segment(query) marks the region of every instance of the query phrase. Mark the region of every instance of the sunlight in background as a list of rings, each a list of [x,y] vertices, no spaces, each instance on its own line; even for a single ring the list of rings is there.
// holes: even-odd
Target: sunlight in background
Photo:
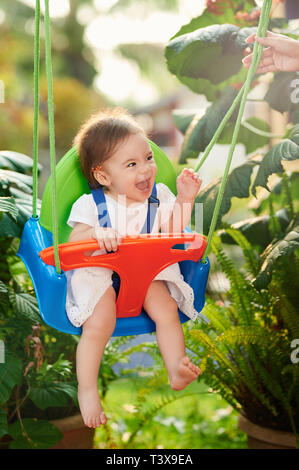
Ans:
[[[134,63],[118,56],[113,50],[120,44],[160,44],[164,47],[171,37],[179,30],[182,25],[187,23],[194,17],[201,14],[206,4],[205,0],[180,0],[178,12],[152,10],[145,16],[143,6],[137,4],[125,11],[117,11],[110,14],[104,14],[90,20],[91,14],[87,7],[83,6],[78,20],[86,25],[85,37],[88,44],[96,51],[102,72],[95,80],[95,86],[97,90],[112,100],[116,100],[120,103],[129,98],[146,105],[158,99],[158,94],[155,88],[150,83],[139,76],[138,68]],[[95,7],[103,8],[103,4],[116,3],[116,0],[94,0]],[[108,61],[107,55],[111,56]]]
[[[69,0],[50,0],[49,3],[49,12],[51,17],[54,18],[64,17],[65,16],[69,13],[70,9]],[[34,8],[35,8],[36,2],[35,0],[21,0],[23,3]],[[44,14],[44,1],[41,1],[41,10]]]
[[[179,0],[178,11],[160,11],[153,2],[152,9],[149,0],[148,5],[136,2],[126,9],[109,13],[110,8],[122,0],[93,0],[93,8],[87,4],[82,4],[78,11],[77,21],[86,27],[85,34],[85,40],[93,50],[96,58],[95,67],[102,72],[96,76],[94,85],[97,90],[111,100],[122,102],[128,99],[141,102],[146,105],[158,99],[158,92],[151,83],[140,76],[138,65],[120,56],[115,49],[118,45],[131,43],[140,44],[160,44],[163,48],[171,37],[179,30],[182,25],[188,23],[192,18],[201,14],[206,4],[206,0]],[[53,0],[49,1],[50,9],[51,18],[60,18],[66,16],[70,10],[69,0]],[[20,0],[24,3],[34,8],[36,0]],[[44,2],[40,1],[42,12],[44,11]]]

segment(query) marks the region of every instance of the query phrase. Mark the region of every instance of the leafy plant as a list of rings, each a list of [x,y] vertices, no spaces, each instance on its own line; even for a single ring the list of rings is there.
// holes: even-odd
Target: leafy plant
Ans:
[[[4,344],[4,362],[0,364],[0,445],[11,448],[45,448],[52,447],[62,438],[62,434],[50,421],[78,413],[77,392],[77,382],[74,370],[76,348],[78,337],[62,333],[46,325],[41,323],[38,305],[30,278],[23,263],[17,255],[21,235],[25,221],[31,216],[32,202],[32,177],[25,173],[32,170],[32,158],[14,152],[2,151],[0,155],[0,228],[1,271],[0,280],[0,338]],[[103,401],[111,383],[119,377],[113,370],[113,365],[117,362],[127,362],[135,347],[120,351],[128,341],[127,337],[113,339],[105,350],[99,377],[99,384]]]
[[[291,341],[299,337],[298,294],[299,241],[298,228],[298,172],[285,171],[283,161],[299,161],[298,132],[298,101],[293,99],[295,74],[276,73],[264,98],[272,108],[282,112],[289,111],[291,121],[281,140],[269,148],[271,134],[267,123],[254,117],[242,122],[238,142],[243,143],[247,153],[260,152],[248,156],[247,161],[235,168],[228,177],[217,225],[219,232],[214,238],[212,248],[220,268],[230,283],[229,291],[220,295],[210,292],[203,314],[210,321],[198,323],[187,336],[187,345],[197,356],[206,381],[232,406],[257,424],[298,433],[299,423],[298,380],[299,374],[298,365],[290,362]],[[245,39],[257,24],[259,13],[250,2],[218,0],[214,2],[208,2],[203,14],[186,25],[171,39],[165,50],[168,68],[177,78],[194,91],[205,95],[211,103],[205,112],[200,111],[175,110],[174,115],[175,123],[185,136],[179,163],[197,158],[207,147],[245,79],[241,59],[247,46]],[[255,203],[254,216],[231,225],[223,218],[240,198],[247,199],[255,195],[258,187],[266,188],[268,195]],[[203,231],[208,232],[222,178],[217,178],[200,191],[196,202],[203,203]],[[223,242],[238,246],[243,251],[244,267],[236,266],[221,246]],[[235,123],[236,109],[222,131],[218,144],[229,143]],[[286,20],[270,20],[269,28],[285,27]],[[268,182],[269,176],[276,174],[276,182],[271,189]],[[259,83],[257,75],[252,84],[253,88]],[[268,147],[267,152],[261,152],[266,143]]]
[[[73,370],[75,342],[73,337],[60,334],[49,327],[40,324],[39,310],[29,275],[20,259],[16,255],[23,226],[25,222],[31,214],[32,200],[32,177],[25,173],[32,169],[32,158],[13,152],[0,152],[0,246],[1,254],[0,299],[0,337],[4,344],[4,362],[0,364],[0,438],[4,436],[1,445],[8,445],[12,448],[42,448],[51,447],[59,441],[62,436],[59,430],[47,420],[68,415],[77,411],[76,388],[76,381]]]
[[[241,246],[246,264],[246,269],[238,270],[224,251],[219,236],[215,236],[213,242],[213,251],[222,270],[230,281],[230,290],[218,301],[208,299],[203,313],[208,319],[208,323],[202,322],[192,329],[187,340],[187,345],[198,357],[198,363],[204,372],[205,381],[237,410],[243,413],[254,423],[285,431],[298,432],[299,416],[298,386],[299,370],[298,364],[293,364],[290,359],[291,349],[291,341],[299,336],[298,293],[294,293],[294,287],[298,286],[298,273],[299,263],[293,254],[286,256],[280,264],[273,270],[272,279],[268,286],[259,290],[255,287],[254,282],[259,272],[261,262],[257,253],[243,235],[235,229],[229,228],[224,230]]]

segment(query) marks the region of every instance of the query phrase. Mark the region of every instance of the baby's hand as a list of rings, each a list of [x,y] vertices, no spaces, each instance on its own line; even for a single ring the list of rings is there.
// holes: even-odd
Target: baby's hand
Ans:
[[[195,173],[193,169],[189,168],[185,168],[182,172],[177,178],[177,188],[178,194],[183,200],[187,201],[191,201],[193,202],[197,195],[201,186],[202,181],[197,173]]]
[[[117,251],[117,247],[121,242],[122,239],[116,230],[112,228],[96,227],[94,229],[94,238],[96,238],[99,244],[100,249],[104,249],[108,252],[113,251]]]

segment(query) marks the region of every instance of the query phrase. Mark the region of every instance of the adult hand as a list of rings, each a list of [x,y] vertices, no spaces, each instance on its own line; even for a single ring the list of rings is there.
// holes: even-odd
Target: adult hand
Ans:
[[[263,52],[259,65],[256,72],[259,73],[264,73],[278,71],[292,72],[299,71],[299,41],[288,37],[287,36],[267,31],[267,36],[264,38],[257,37],[256,33],[251,34],[246,40],[248,44],[253,43],[256,41],[264,46],[268,46]],[[242,61],[245,68],[249,68],[253,54],[251,53],[244,57]]]

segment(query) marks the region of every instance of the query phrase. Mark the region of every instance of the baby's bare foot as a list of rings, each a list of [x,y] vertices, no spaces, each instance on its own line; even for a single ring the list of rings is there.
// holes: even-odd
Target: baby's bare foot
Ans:
[[[97,388],[96,387],[88,388],[78,386],[78,398],[81,414],[84,422],[86,426],[93,428],[99,427],[106,423],[107,419],[105,414],[103,411],[100,401]]]
[[[176,390],[180,390],[184,389],[187,385],[196,379],[201,373],[200,368],[193,364],[187,356],[184,356],[181,360],[178,366],[177,372],[170,378],[170,384],[172,389]]]

